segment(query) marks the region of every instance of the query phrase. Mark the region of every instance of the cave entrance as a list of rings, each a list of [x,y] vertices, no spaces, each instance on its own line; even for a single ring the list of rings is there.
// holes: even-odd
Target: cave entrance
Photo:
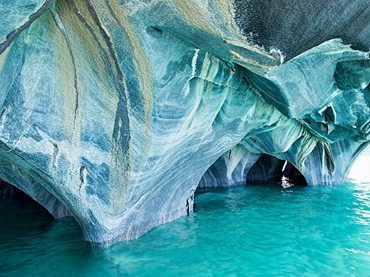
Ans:
[[[50,218],[50,220],[53,220],[53,216],[50,214],[48,210],[24,192],[11,184],[1,179],[0,180],[0,197],[1,201],[11,202],[12,205],[15,205],[20,208],[25,209],[36,211],[42,215],[42,217]]]
[[[350,169],[349,172],[348,176],[349,178],[358,182],[370,182],[370,146],[367,146],[358,156],[355,160]]]
[[[33,241],[53,226],[54,222],[53,216],[49,213],[47,209],[33,199],[23,191],[11,184],[3,180],[0,180],[0,220],[3,224],[0,224],[0,241],[5,241],[11,245],[15,243],[18,244],[20,240],[26,243]]]
[[[262,154],[258,161],[253,165],[248,174],[246,180],[248,185],[279,185],[285,188],[296,186],[306,186],[307,182],[301,172],[292,164],[286,160],[282,160],[270,155]]]

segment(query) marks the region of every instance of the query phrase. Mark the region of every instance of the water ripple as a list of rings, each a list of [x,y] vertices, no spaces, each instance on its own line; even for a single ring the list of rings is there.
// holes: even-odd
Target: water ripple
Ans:
[[[92,248],[83,239],[76,222],[70,219],[61,220],[54,222],[39,210],[25,209],[9,203],[0,203],[0,220],[7,223],[0,226],[0,272],[6,275],[20,276],[37,275],[123,276],[178,276],[272,275],[287,276],[305,275],[320,276],[325,274],[331,276],[367,276],[370,265],[370,184],[345,184],[347,185],[294,188],[287,190],[269,186],[243,187],[200,194],[196,199],[196,213],[166,225],[156,228],[138,240],[120,243],[106,250]]]

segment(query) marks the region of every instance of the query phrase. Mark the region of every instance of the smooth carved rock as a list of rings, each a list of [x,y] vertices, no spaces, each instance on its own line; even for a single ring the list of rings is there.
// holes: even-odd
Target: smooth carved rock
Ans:
[[[324,5],[321,0],[303,7],[295,1],[260,1],[182,0],[162,1],[72,0],[28,1],[3,1],[0,5],[0,178],[23,190],[56,217],[71,215],[78,221],[87,240],[103,245],[136,238],[157,225],[171,221],[192,211],[194,193],[197,188],[245,184],[251,168],[263,157],[270,156],[270,164],[262,163],[248,178],[265,180],[278,159],[289,162],[302,172],[309,184],[334,183],[343,181],[353,161],[370,141],[370,69],[369,54],[370,42],[369,7],[365,1],[330,1]],[[354,43],[358,51],[341,42],[341,37],[347,43]],[[339,21],[331,22],[333,13]]]

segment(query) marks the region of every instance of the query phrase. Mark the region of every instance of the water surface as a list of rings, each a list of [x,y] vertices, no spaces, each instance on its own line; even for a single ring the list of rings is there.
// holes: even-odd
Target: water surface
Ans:
[[[344,275],[369,276],[370,262],[370,184],[345,184],[335,186],[298,187],[285,190],[275,186],[249,186],[204,193],[196,197],[196,213],[155,229],[135,241],[119,243],[108,249],[104,250],[94,248],[84,241],[78,226],[72,218],[55,221],[40,207],[8,200],[0,200],[0,275],[20,276],[33,275],[56,276],[175,276],[276,275],[292,276],[297,275]]]

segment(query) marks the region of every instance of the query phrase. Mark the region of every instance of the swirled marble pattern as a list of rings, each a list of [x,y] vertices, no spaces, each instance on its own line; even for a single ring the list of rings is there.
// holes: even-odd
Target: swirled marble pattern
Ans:
[[[178,0],[102,0],[6,1],[0,3],[0,178],[23,190],[56,217],[74,215],[88,240],[101,245],[108,245],[117,241],[137,238],[155,226],[171,221],[192,211],[194,193],[197,187],[211,187],[244,184],[249,171],[263,154],[288,161],[301,171],[309,184],[334,183],[344,180],[353,161],[370,140],[370,62],[369,58],[370,26],[366,16],[370,12],[365,0],[356,2],[341,0],[341,4],[309,5],[303,11],[295,1],[280,0],[270,4],[266,1]],[[346,20],[330,23],[337,27],[320,31],[327,23],[333,11]],[[280,14],[286,5],[291,6],[291,11]],[[344,7],[347,2],[351,4],[346,12]],[[262,172],[253,176],[268,176]],[[357,50],[350,47],[352,41]]]

